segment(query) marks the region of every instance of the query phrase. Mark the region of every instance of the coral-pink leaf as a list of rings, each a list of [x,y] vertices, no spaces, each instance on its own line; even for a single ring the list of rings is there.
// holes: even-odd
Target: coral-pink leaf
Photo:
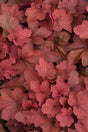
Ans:
[[[68,109],[64,108],[62,109],[62,113],[56,115],[56,119],[60,122],[60,126],[63,127],[67,126],[68,127],[72,126],[71,125],[74,121],[71,115],[72,113],[72,109],[69,107]]]
[[[79,35],[80,38],[84,39],[88,39],[88,20],[87,22],[86,20],[82,22],[82,25],[79,25],[74,28],[74,32],[78,35]]]
[[[57,31],[61,31],[63,29],[68,30],[66,31],[72,32],[71,25],[71,24],[73,20],[71,16],[66,13],[66,10],[62,9],[59,10],[57,9],[56,8],[52,14],[54,21],[54,30]],[[58,14],[58,15],[57,16],[57,14]]]
[[[42,58],[40,58],[39,61],[39,65],[36,65],[36,69],[41,77],[45,78],[45,77],[49,79],[54,79],[56,74],[56,69],[55,71],[54,67],[52,63],[48,63],[47,61]]]

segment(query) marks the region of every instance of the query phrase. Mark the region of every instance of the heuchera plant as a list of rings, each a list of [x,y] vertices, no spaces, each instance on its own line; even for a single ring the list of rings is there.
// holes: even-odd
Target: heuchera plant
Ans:
[[[88,2],[85,0],[0,0],[0,132],[88,132]]]

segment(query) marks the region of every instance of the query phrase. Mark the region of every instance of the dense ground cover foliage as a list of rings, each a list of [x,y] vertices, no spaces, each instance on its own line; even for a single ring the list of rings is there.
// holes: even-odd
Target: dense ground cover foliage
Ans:
[[[0,3],[0,116],[1,114],[0,123],[0,131],[5,132],[69,132],[88,132],[88,5],[87,1],[83,0],[6,0],[1,0]]]

